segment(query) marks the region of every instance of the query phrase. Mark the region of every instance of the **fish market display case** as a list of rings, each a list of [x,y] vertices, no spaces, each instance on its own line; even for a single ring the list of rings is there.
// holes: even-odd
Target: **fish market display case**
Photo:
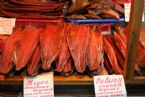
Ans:
[[[145,95],[145,90],[144,86],[145,82],[145,77],[144,75],[140,75],[140,72],[137,71],[135,67],[136,65],[137,51],[138,47],[139,38],[141,25],[141,20],[143,8],[143,0],[137,1],[139,0],[132,0],[132,4],[131,15],[130,21],[127,28],[126,27],[126,31],[128,31],[128,37],[126,41],[127,43],[126,48],[125,61],[124,60],[123,74],[125,79],[126,85],[127,90],[129,95]],[[73,74],[72,75],[67,77],[58,75],[56,74],[54,77],[54,83],[55,95],[58,96],[73,96],[88,97],[92,96],[93,97],[95,95],[94,90],[93,82],[93,78],[87,75],[83,75]],[[23,79],[25,75],[25,72],[24,74],[16,76],[17,75],[14,76],[13,74],[8,77],[6,77],[0,76],[0,95],[7,95],[22,96],[23,92]],[[43,26],[47,24],[45,23],[57,23],[62,20],[45,20],[47,19],[41,20],[17,19],[16,22],[17,22],[16,25],[24,26],[25,25],[32,24],[38,26]],[[67,19],[65,20],[69,22],[88,23],[94,23],[98,22],[99,23],[120,22],[124,22],[124,18],[120,18],[119,20],[112,19],[100,20],[77,20]],[[137,64],[139,64],[140,60],[139,62]],[[22,23],[23,25],[20,24]],[[142,45],[140,48],[141,49]],[[137,55],[140,56],[142,55]],[[137,72],[138,74],[135,73]]]

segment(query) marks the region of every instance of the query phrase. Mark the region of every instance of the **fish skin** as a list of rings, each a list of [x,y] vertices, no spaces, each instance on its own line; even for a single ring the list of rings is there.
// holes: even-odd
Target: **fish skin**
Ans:
[[[12,35],[9,36],[5,41],[2,51],[2,53],[0,61],[0,73],[5,74],[9,73],[9,72],[14,66],[13,62],[12,61],[13,56],[16,46],[16,44],[20,37],[22,33],[21,34],[21,29],[17,28],[14,28]]]
[[[38,71],[39,68],[37,68],[41,66],[39,66],[40,64],[39,65],[40,60],[40,56],[41,56],[40,52],[40,48],[38,45],[35,51],[32,56],[27,65],[27,71],[29,75],[35,75],[39,73],[35,71]]]
[[[29,60],[33,54],[36,48],[39,41],[39,37],[40,33],[41,30],[31,25],[29,25],[23,30],[21,38],[18,42],[16,48],[16,63],[15,61],[16,65],[16,69],[17,71],[25,67]]]
[[[114,70],[116,74],[122,74],[122,71],[118,64],[117,59],[115,54],[115,50],[114,52],[113,48],[109,42],[106,38],[103,38],[104,42],[104,47],[108,57],[113,69],[114,69]]]
[[[70,32],[67,38],[67,41],[71,55],[74,61],[75,67],[77,71],[77,72],[82,73],[84,72],[86,68],[86,65],[87,61],[86,63],[87,57],[86,58],[87,52],[87,50],[90,38],[90,27],[87,25],[76,25],[72,27],[71,28]]]
[[[99,69],[100,65],[101,61],[102,63],[104,51],[103,46],[103,39],[101,33],[98,29],[99,28],[95,29],[95,30],[91,32],[91,36],[89,44],[87,51],[87,63],[90,70],[90,71],[94,71]]]
[[[45,69],[45,71],[51,68],[51,66],[52,62],[56,60],[58,56],[60,47],[61,45],[62,40],[64,31],[63,30],[63,26],[51,24],[47,24],[47,26],[45,30],[41,33],[40,40],[41,57],[42,63],[42,67],[44,71]]]

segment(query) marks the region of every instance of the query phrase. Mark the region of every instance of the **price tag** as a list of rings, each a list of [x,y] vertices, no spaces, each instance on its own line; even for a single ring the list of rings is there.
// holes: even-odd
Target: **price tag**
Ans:
[[[125,86],[124,79],[122,75],[103,75],[99,76],[94,76],[94,83],[95,93],[96,97],[127,97],[126,89]]]
[[[0,34],[8,34],[8,35],[12,34],[13,28],[14,26],[15,28],[15,23],[16,19],[14,18],[4,18],[0,17]]]
[[[131,3],[126,3],[124,4],[125,12],[125,22],[129,22],[130,15],[131,7]],[[143,14],[142,21],[144,21],[144,12]]]
[[[24,93],[24,97],[54,97],[54,89],[53,76],[53,72],[48,72],[50,73],[46,73],[38,75],[34,77],[25,77],[24,80],[24,84],[23,82],[24,88],[23,86]]]

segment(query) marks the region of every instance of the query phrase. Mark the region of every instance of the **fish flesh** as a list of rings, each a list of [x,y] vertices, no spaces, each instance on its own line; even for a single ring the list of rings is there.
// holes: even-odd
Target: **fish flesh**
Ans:
[[[31,25],[28,25],[22,32],[21,38],[18,42],[16,46],[15,55],[16,53],[15,57],[16,63],[15,61],[16,67],[16,69],[17,71],[25,67],[29,60],[33,54],[38,44],[39,40],[40,32],[41,30]]]
[[[84,24],[85,25],[76,25],[72,26],[69,35],[68,33],[67,41],[71,55],[73,59],[77,72],[82,73],[85,71],[86,67],[86,62],[87,58],[86,55],[89,42],[90,38],[90,28],[89,26]]]
[[[114,70],[116,74],[122,74],[122,71],[118,64],[117,59],[117,55],[116,57],[115,52],[112,46],[109,41],[105,38],[103,38],[104,42],[104,47],[108,57],[113,69],[114,69]]]
[[[114,32],[114,35],[115,43],[120,50],[124,57],[125,57],[126,53],[126,46],[127,46],[125,42],[117,32]]]
[[[40,52],[40,48],[38,45],[35,51],[29,61],[27,65],[27,71],[29,75],[34,75],[38,74],[39,69],[40,65],[39,63],[40,61],[40,56],[41,56]]]
[[[17,43],[21,35],[22,34],[21,29],[17,28],[14,28],[12,35],[9,36],[5,41],[4,45],[2,49],[2,52],[0,62],[0,73],[5,74],[9,73],[10,71],[14,66],[13,62],[12,61],[14,53],[16,47],[16,43]]]
[[[70,27],[72,27],[68,24],[64,24],[64,34],[61,45],[59,51],[58,57],[56,61],[56,67],[55,71],[60,72],[63,70],[69,59],[71,57],[69,49],[67,42],[67,37],[69,30],[70,32]]]
[[[95,30],[91,31],[91,36],[89,44],[87,51],[87,63],[90,70],[91,71],[99,70],[97,69],[99,68],[101,63],[103,60],[103,56],[104,52],[102,51],[104,51],[103,46],[103,39],[101,33],[97,27]]]
[[[57,59],[59,52],[59,51],[62,41],[64,31],[64,27],[57,24],[56,25],[54,24],[47,24],[47,26],[45,30],[41,33],[40,38],[40,44],[41,54],[42,66],[43,70],[47,70],[51,68],[51,66],[52,62],[53,62]]]

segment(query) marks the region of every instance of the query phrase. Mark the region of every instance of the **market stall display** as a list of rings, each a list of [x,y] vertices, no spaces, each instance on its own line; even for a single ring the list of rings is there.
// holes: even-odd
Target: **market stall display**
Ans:
[[[135,14],[131,17],[132,21],[129,22],[128,26],[123,26],[115,22],[124,22],[124,9],[122,3],[117,3],[116,0],[11,0],[7,1],[1,0],[0,3],[0,16],[7,17],[12,17],[16,18],[16,25],[11,35],[0,35],[0,78],[1,84],[7,85],[10,84],[16,85],[14,84],[22,85],[23,79],[25,76],[34,77],[39,74],[46,72],[54,71],[54,77],[55,85],[65,85],[66,83],[72,86],[78,84],[84,85],[92,84],[93,80],[92,77],[96,75],[104,75],[119,74],[124,75],[126,83],[140,83],[139,76],[143,77],[145,75],[144,72],[145,65],[144,59],[145,55],[144,42],[144,29],[141,30],[141,34],[137,48],[137,55],[133,54],[135,53],[135,47],[133,43],[137,44],[137,41],[139,33],[140,25],[139,27],[140,20],[137,21],[137,26],[135,23],[135,16],[140,16],[141,12],[137,12],[136,10],[132,8],[131,16],[135,10]],[[99,23],[105,23],[110,23],[111,27],[111,33],[103,34]],[[57,19],[61,19],[65,19],[58,22],[45,22],[49,19],[52,20]],[[67,22],[76,22],[78,23],[65,23]],[[136,60],[133,62],[134,57],[136,56]],[[133,74],[135,69],[135,78]],[[123,1],[126,2],[130,2],[129,0]],[[132,1],[135,2],[136,0]],[[96,24],[89,24],[94,23]]]
[[[49,71],[53,70],[55,72],[59,72],[63,75],[69,76],[75,72],[82,73],[87,72],[94,75],[99,74],[106,68],[110,74],[121,74],[124,66],[124,62],[126,51],[127,36],[126,27],[114,26],[115,30],[113,34],[107,35],[102,35],[100,28],[98,24],[80,24],[82,25],[71,23],[67,23],[62,21],[55,23],[44,23],[32,22],[26,24],[22,22],[17,24],[13,31],[12,35],[9,36],[5,39],[1,39],[2,44],[1,48],[0,73],[3,74],[8,74],[12,72],[19,71],[25,71],[26,68],[28,75],[35,75],[40,73],[43,71]],[[145,51],[141,43],[138,45],[137,66],[138,67],[144,67],[144,61]],[[1,37],[5,37],[2,34]],[[144,38],[141,38],[142,42]]]

